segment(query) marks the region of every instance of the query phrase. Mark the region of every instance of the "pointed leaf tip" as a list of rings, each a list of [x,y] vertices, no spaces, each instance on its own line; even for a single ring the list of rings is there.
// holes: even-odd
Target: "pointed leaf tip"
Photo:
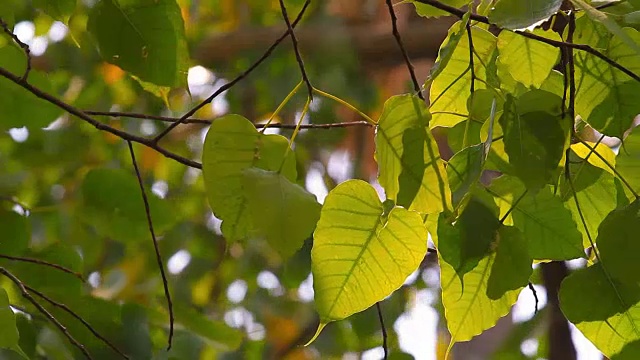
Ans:
[[[311,339],[306,343],[302,346],[305,347],[306,347],[312,344],[319,336],[322,331],[326,326],[329,323],[320,323],[315,333]]]

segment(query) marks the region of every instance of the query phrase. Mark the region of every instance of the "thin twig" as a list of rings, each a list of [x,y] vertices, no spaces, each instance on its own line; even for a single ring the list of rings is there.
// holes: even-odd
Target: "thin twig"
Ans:
[[[474,60],[473,56],[474,50],[472,34],[471,27],[468,21],[466,25],[466,30],[468,38],[469,48],[469,65],[471,78],[470,81],[470,93],[473,94],[475,90],[475,77],[476,79],[475,72]]]
[[[534,314],[537,314],[539,310],[539,300],[537,292],[535,288],[531,282],[529,282],[528,285],[528,287],[532,293],[534,297],[535,302],[534,309]]]
[[[82,323],[94,336],[100,340],[125,359],[129,359],[129,356],[125,354],[107,339],[96,331],[90,324],[79,315],[71,309],[66,305],[58,302],[50,298],[46,295],[35,289],[25,284],[24,283],[24,287],[30,292],[35,294],[53,306],[57,307],[61,309]]]
[[[79,273],[60,265],[42,260],[41,259],[31,258],[12,256],[0,254],[0,258],[7,259],[7,260],[23,262],[31,263],[40,265],[56,269],[74,276],[84,282],[86,281],[82,274]]]
[[[532,33],[523,31],[514,31],[516,34],[545,43],[558,48],[570,48],[583,51],[593,55],[601,59],[613,67],[621,71],[640,83],[640,75],[636,74],[616,61],[611,59],[601,52],[585,44],[574,44],[545,38],[545,37]],[[462,18],[466,13],[466,11],[444,4],[436,0],[414,0],[415,2],[430,5],[457,17]],[[470,19],[476,21],[486,24],[490,24],[489,20],[486,16],[470,13]]]
[[[305,68],[304,63],[299,50],[298,41],[289,18],[286,7],[283,0],[279,0],[280,7],[283,18],[287,26],[288,32],[292,42],[293,48],[295,54],[296,60],[299,66],[303,81],[306,83],[309,99],[313,100],[313,87],[309,79]],[[305,1],[305,6],[309,4],[310,0]]]
[[[570,118],[572,126],[572,132],[575,133],[575,104],[576,94],[575,71],[575,66],[573,50],[574,49],[568,48],[566,52],[567,54],[566,60],[567,62],[567,69],[568,73],[564,76],[569,76],[568,80],[569,82],[569,105],[568,109]],[[575,21],[575,13],[570,11],[569,17],[568,30],[566,42],[569,43],[573,43],[573,38],[576,26]]]
[[[388,346],[387,342],[388,336],[385,325],[381,308],[380,303],[381,302],[377,302],[376,307],[380,324],[382,333],[383,341],[382,348],[383,346],[384,355],[383,359],[386,360],[388,359]]]
[[[31,63],[32,61],[30,49],[28,45],[20,40],[17,35],[13,33],[6,22],[0,17],[0,27],[2,27],[4,31],[24,52],[27,59],[26,64],[26,68],[24,73],[21,78],[21,81],[26,82],[29,74],[31,70]]]
[[[0,273],[13,282],[20,290],[22,296],[28,301],[56,327],[60,330],[69,341],[73,345],[77,348],[84,354],[86,358],[92,360],[93,358],[86,349],[85,346],[80,343],[68,332],[67,328],[58,321],[55,317],[33,298],[21,280],[4,268],[0,266]]]
[[[265,53],[248,68],[231,81],[223,85],[211,95],[186,113],[177,121],[170,125],[153,139],[153,143],[156,143],[176,127],[181,124],[203,107],[210,103],[218,96],[235,85],[237,83],[245,78],[267,59],[278,46],[290,33],[290,29],[288,27],[283,34],[265,51]],[[307,0],[303,6],[303,7],[298,15],[291,25],[291,29],[293,29],[301,19],[307,8],[311,0]]]
[[[415,90],[418,96],[423,100],[425,99],[415,73],[414,67],[407,52],[398,29],[397,24],[397,18],[394,10],[393,5],[391,0],[386,0],[386,2],[391,19],[392,27],[392,32],[395,39],[400,49],[406,65],[408,70]]]
[[[132,143],[127,141],[133,165],[140,188],[144,204],[147,221],[155,252],[157,262],[160,272],[163,284],[165,296],[167,302],[168,308],[170,325],[169,329],[168,344],[167,350],[171,349],[174,329],[174,319],[173,306],[166,276],[164,268],[163,261],[159,248],[156,236],[154,230],[150,212],[150,208],[143,182],[137,163]]]
[[[180,118],[144,114],[140,113],[121,112],[99,111],[87,111],[83,111],[88,115],[118,117],[127,117],[137,119],[153,120],[165,122],[175,122],[180,120]],[[301,124],[299,129],[322,129],[341,128],[355,126],[373,126],[366,121],[354,121],[352,122],[342,122],[323,124]],[[254,123],[255,128],[261,128],[266,126],[267,128],[294,129],[296,128],[296,124],[269,123],[268,125],[260,123]],[[184,121],[183,124],[192,123],[208,125],[212,124],[218,118],[210,119],[197,119],[191,118]]]
[[[186,158],[169,151],[161,147],[151,139],[131,134],[121,130],[114,128],[94,119],[89,115],[67,103],[55,97],[24,81],[20,78],[4,68],[0,67],[0,76],[10,80],[22,87],[36,96],[48,102],[53,104],[69,113],[94,126],[96,129],[110,133],[125,140],[138,143],[146,146],[160,153],[166,157],[170,158],[190,167],[201,169],[202,165],[198,162]]]

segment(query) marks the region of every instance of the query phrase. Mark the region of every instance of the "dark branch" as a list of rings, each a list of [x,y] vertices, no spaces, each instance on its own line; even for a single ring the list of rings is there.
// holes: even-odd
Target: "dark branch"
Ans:
[[[183,123],[200,109],[214,100],[218,96],[235,85],[237,83],[245,78],[259,66],[263,62],[267,59],[278,46],[288,35],[291,30],[287,29],[265,52],[261,57],[248,68],[231,81],[223,85],[216,91],[206,99],[183,115],[179,120],[170,125],[153,139],[153,143],[156,143],[176,127]],[[308,6],[310,1],[306,1],[302,9],[294,21],[291,25],[291,29],[295,27],[302,17]]]
[[[584,44],[575,44],[549,39],[529,32],[519,31],[514,31],[516,34],[545,43],[558,48],[569,48],[583,51],[593,55],[601,59],[617,69],[621,71],[640,83],[640,75],[636,74],[629,69],[611,59],[604,54],[588,45]],[[416,2],[426,4],[447,12],[452,15],[462,18],[466,13],[466,11],[444,4],[436,0],[413,0]],[[470,13],[470,19],[476,21],[486,24],[490,24],[488,17]]]
[[[167,302],[168,308],[170,325],[169,329],[168,344],[167,350],[171,349],[174,329],[174,319],[173,306],[166,276],[164,268],[163,261],[159,248],[152,221],[149,203],[135,156],[135,155],[131,141],[127,141],[132,161],[141,192],[142,197],[144,204],[147,221],[155,252],[157,262],[160,272],[163,284],[165,296]]]
[[[415,90],[418,96],[423,100],[425,99],[415,73],[414,67],[407,52],[398,29],[397,24],[397,18],[391,0],[386,0],[386,2],[391,19],[392,25],[392,32],[395,39],[399,47],[403,57],[408,70]]]
[[[125,354],[120,350],[113,344],[103,336],[96,331],[90,324],[75,312],[66,305],[55,301],[37,290],[25,284],[24,283],[24,287],[30,292],[35,294],[53,306],[57,307],[61,309],[82,323],[94,336],[100,340],[125,359],[129,359],[129,356]]]
[[[531,282],[529,282],[528,285],[528,287],[532,293],[534,297],[535,302],[534,309],[534,314],[537,314],[539,310],[539,300],[537,292],[535,288]]]
[[[386,329],[382,312],[380,304],[380,302],[377,302],[376,305],[377,312],[381,328],[383,340],[382,348],[383,346],[384,355],[383,359],[386,360],[388,359],[388,343],[387,345],[388,335]]]
[[[8,260],[15,261],[31,263],[40,265],[56,269],[74,276],[81,280],[81,281],[85,282],[83,275],[79,273],[60,265],[48,262],[43,260],[32,258],[19,257],[0,254],[0,258]]]
[[[83,111],[89,115],[119,117],[126,117],[138,119],[153,120],[165,122],[175,122],[180,120],[180,118],[144,114],[138,113],[100,111]],[[343,122],[323,124],[302,124],[298,127],[301,129],[322,129],[341,128],[355,126],[374,126],[366,121],[354,121],[352,122]],[[197,124],[210,125],[217,119],[196,119],[192,118],[184,121],[183,124],[193,123]],[[271,123],[266,126],[268,128],[295,129],[297,125],[295,124],[291,124]],[[255,128],[263,128],[266,124],[255,123]]]
[[[23,297],[29,302],[42,314],[56,327],[61,331],[71,344],[77,348],[84,354],[86,358],[91,360],[93,359],[86,349],[85,346],[78,342],[68,331],[65,326],[60,323],[55,317],[33,298],[23,283],[14,275],[3,267],[0,267],[0,273],[13,282],[19,289]]]
[[[476,80],[475,72],[475,68],[473,55],[474,51],[473,41],[471,27],[469,23],[470,22],[467,22],[466,27],[466,32],[468,37],[469,49],[469,65],[471,78],[470,81],[470,94],[473,94],[475,90],[475,78]]]
[[[186,158],[171,152],[161,147],[151,139],[131,134],[121,130],[113,128],[94,119],[82,111],[47,93],[39,89],[24,81],[20,78],[4,68],[0,67],[0,76],[8,79],[22,87],[36,96],[48,102],[53,104],[71,114],[90,124],[99,130],[108,132],[125,140],[141,144],[153,149],[167,157],[175,160],[183,164],[194,168],[201,169],[202,165],[195,161]]]
[[[279,0],[282,15],[285,22],[287,26],[288,32],[292,42],[293,48],[295,54],[296,60],[299,66],[303,81],[304,81],[307,87],[309,99],[313,99],[313,87],[311,84],[306,71],[303,60],[301,56],[298,44],[298,41],[289,18],[286,7],[283,0]],[[310,0],[306,0],[304,7],[308,6],[310,4]]]
[[[4,31],[23,51],[27,59],[26,64],[26,68],[24,73],[21,78],[21,81],[26,82],[31,69],[31,64],[32,60],[29,46],[20,40],[11,30],[6,22],[0,17],[0,27],[2,27]]]

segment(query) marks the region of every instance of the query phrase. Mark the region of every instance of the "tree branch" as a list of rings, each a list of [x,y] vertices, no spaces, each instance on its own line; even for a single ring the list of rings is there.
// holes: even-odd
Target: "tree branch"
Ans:
[[[168,345],[167,350],[171,349],[174,330],[174,317],[172,300],[164,267],[164,263],[159,249],[158,242],[156,237],[150,212],[150,208],[148,200],[136,159],[131,141],[127,141],[128,146],[133,165],[140,189],[145,209],[145,213],[154,248],[158,267],[161,275],[165,296],[167,303],[169,315],[169,322],[170,326],[169,328]]]
[[[56,269],[63,272],[67,273],[76,277],[82,281],[85,282],[83,275],[79,273],[60,265],[52,263],[39,259],[22,257],[12,256],[0,254],[0,258],[8,260],[15,261],[30,263],[36,264]]]
[[[90,124],[99,130],[108,132],[125,140],[141,144],[153,149],[167,157],[177,161],[183,164],[194,168],[201,169],[202,165],[195,161],[186,158],[171,152],[161,147],[151,139],[131,134],[121,130],[113,128],[94,119],[87,114],[80,110],[24,81],[19,77],[4,68],[0,67],[0,75],[22,87],[36,96],[48,102],[53,104],[71,114]]]
[[[21,78],[21,81],[26,82],[31,69],[31,65],[32,61],[31,54],[29,46],[20,40],[11,30],[6,22],[0,17],[0,26],[4,31],[24,52],[27,59],[26,64],[26,68],[24,73]]]
[[[298,41],[288,16],[286,7],[283,0],[279,0],[282,15],[285,22],[287,26],[288,32],[292,42],[293,48],[298,66],[299,66],[303,81],[305,82],[308,92],[309,99],[313,99],[313,87],[311,84],[306,71],[303,60],[301,56],[298,44]],[[310,0],[306,0],[304,7],[305,8],[310,4]]]
[[[384,354],[383,359],[386,360],[388,359],[388,343],[387,345],[388,335],[386,329],[382,312],[380,304],[380,302],[376,302],[376,306],[378,317],[380,324],[382,333],[383,341],[382,347],[383,347]]]

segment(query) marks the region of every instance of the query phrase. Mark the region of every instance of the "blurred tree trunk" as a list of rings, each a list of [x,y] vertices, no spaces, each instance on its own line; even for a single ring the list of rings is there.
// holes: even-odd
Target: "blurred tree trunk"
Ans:
[[[568,274],[568,270],[565,263],[555,261],[541,265],[544,284],[547,294],[550,317],[548,333],[549,345],[549,349],[548,360],[574,360],[577,358],[576,351],[571,336],[569,324],[560,309],[559,305],[558,292],[561,282]]]

